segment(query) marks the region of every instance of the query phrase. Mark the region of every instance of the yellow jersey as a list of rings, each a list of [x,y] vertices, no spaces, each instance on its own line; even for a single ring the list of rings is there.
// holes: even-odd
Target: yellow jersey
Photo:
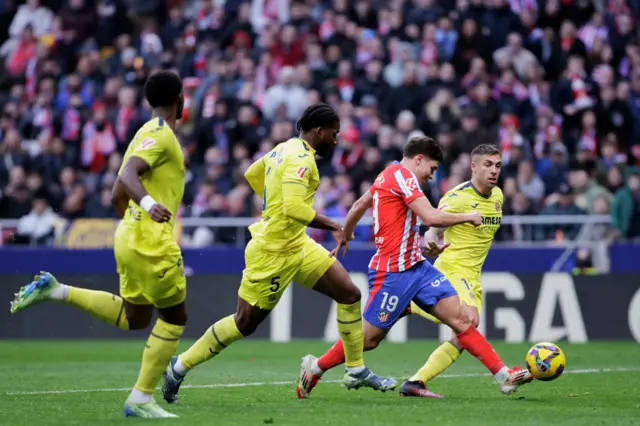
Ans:
[[[320,180],[317,165],[315,159],[315,151],[305,140],[298,138],[293,138],[278,145],[261,159],[264,179],[262,198],[263,202],[262,211],[262,220],[248,227],[254,240],[260,244],[262,249],[271,252],[291,252],[301,250],[308,238],[305,233],[307,226],[284,215],[283,203],[283,185],[301,185],[307,188],[303,203],[313,209],[314,196]]]
[[[446,273],[462,273],[470,280],[479,281],[482,268],[495,234],[500,227],[502,216],[503,194],[500,188],[495,187],[489,196],[482,195],[469,180],[457,186],[445,194],[440,201],[438,209],[454,213],[468,213],[472,211],[478,211],[482,217],[482,225],[476,227],[469,223],[461,224],[446,228],[444,234],[444,241],[451,244],[437,259],[433,266]]]
[[[147,212],[131,199],[124,217],[119,226],[127,229],[126,233],[129,244],[138,251],[151,254],[161,251],[165,242],[175,242],[175,237],[173,231],[177,213],[184,193],[185,177],[184,155],[180,144],[172,129],[162,118],[157,117],[150,120],[140,128],[130,143],[124,156],[119,174],[130,157],[135,156],[145,161],[151,169],[140,177],[142,183],[148,194],[161,204],[168,208],[172,215],[171,220],[166,223],[158,223],[153,221]]]

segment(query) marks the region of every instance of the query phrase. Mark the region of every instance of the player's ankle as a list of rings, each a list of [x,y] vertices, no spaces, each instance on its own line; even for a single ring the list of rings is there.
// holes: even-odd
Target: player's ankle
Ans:
[[[181,376],[185,376],[189,370],[190,369],[183,364],[179,356],[173,367],[174,372],[175,372]]]
[[[139,404],[150,402],[153,398],[153,396],[151,393],[147,393],[142,391],[135,388],[133,388],[127,400],[129,402]]]
[[[508,367],[504,366],[494,375],[495,381],[499,384],[501,384],[505,383],[508,378],[509,374],[509,370]]]
[[[319,366],[318,359],[314,359],[311,366],[311,373],[317,376],[322,376],[325,371]]]
[[[51,291],[49,295],[50,298],[54,300],[66,301],[68,297],[69,288],[67,285],[63,284],[59,284],[58,286],[54,287]]]
[[[359,365],[361,366],[351,367],[346,367],[347,372],[351,374],[358,374],[364,371],[366,367],[363,365]]]

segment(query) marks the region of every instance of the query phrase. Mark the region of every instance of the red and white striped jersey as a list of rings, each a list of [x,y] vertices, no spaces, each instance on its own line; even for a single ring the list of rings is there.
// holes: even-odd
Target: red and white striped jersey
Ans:
[[[420,246],[420,237],[418,217],[407,205],[424,194],[414,173],[396,161],[379,174],[370,190],[373,197],[373,214],[375,243],[378,250],[370,261],[369,268],[374,270],[390,272],[402,272],[409,269],[417,263],[424,260]]]

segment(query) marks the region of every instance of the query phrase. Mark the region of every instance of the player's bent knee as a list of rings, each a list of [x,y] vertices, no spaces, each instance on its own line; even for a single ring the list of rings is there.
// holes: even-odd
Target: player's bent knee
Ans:
[[[238,312],[234,315],[234,319],[237,327],[241,334],[246,337],[249,336],[255,332],[260,323],[261,322],[254,321],[251,316],[243,312]]]
[[[336,298],[336,302],[341,304],[350,305],[357,303],[361,300],[361,293],[357,286],[351,282],[349,282],[349,285],[345,286],[344,290],[338,294]]]
[[[364,343],[364,351],[368,351],[376,349],[379,345],[380,344],[380,340],[374,337],[370,338],[365,338]]]

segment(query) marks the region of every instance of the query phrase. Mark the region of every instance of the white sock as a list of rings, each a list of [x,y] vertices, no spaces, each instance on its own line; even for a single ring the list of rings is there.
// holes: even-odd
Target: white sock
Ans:
[[[498,384],[502,384],[505,383],[509,375],[508,368],[505,366],[497,372],[494,376],[495,379]]]
[[[128,401],[134,403],[143,403],[150,402],[153,398],[152,394],[143,392],[135,388],[133,388],[128,398]]]
[[[314,359],[312,364],[311,369],[312,374],[317,375],[315,376],[320,376],[325,372],[319,367],[318,363],[318,359]]]
[[[185,376],[189,369],[182,363],[180,357],[178,357],[178,359],[175,364],[173,368],[175,372],[182,376]]]
[[[346,369],[349,373],[354,374],[358,374],[365,370],[365,366],[363,365],[355,367],[346,367]]]
[[[52,289],[51,293],[50,294],[51,299],[64,301],[67,299],[68,293],[68,286],[64,284],[60,284],[60,285]]]

